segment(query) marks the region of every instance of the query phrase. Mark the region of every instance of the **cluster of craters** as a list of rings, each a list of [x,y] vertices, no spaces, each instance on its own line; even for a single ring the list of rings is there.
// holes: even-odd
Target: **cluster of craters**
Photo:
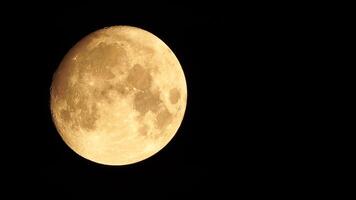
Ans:
[[[153,79],[150,67],[145,67],[138,63],[134,64],[127,71],[128,59],[125,49],[116,44],[101,44],[89,51],[85,51],[73,59],[68,63],[64,63],[63,69],[59,70],[56,74],[54,81],[61,84],[53,84],[54,93],[60,99],[65,99],[67,105],[62,108],[59,114],[60,118],[65,122],[70,122],[72,130],[80,128],[90,131],[96,129],[96,122],[100,117],[99,115],[97,102],[103,102],[110,104],[116,100],[117,95],[123,98],[130,94],[134,94],[133,101],[133,108],[139,113],[138,120],[142,120],[148,112],[152,112],[155,116],[154,125],[156,129],[163,131],[171,121],[173,116],[160,96],[162,91],[158,89],[153,89]],[[171,88],[169,92],[169,100],[171,104],[176,104],[180,97],[180,91],[176,88]],[[143,122],[138,131],[145,136],[150,136],[149,126]],[[117,82],[111,81],[126,73],[126,78]],[[72,64],[76,70],[70,69]],[[76,80],[71,79],[72,76],[76,76]]]

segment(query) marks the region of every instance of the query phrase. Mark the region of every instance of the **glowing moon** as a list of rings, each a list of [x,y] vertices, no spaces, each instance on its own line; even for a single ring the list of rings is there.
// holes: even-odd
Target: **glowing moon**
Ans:
[[[157,37],[146,31],[138,28],[126,26],[115,26],[99,30],[90,34],[77,43],[65,56],[54,75],[51,88],[51,109],[53,120],[58,131],[66,144],[78,154],[85,158],[98,163],[110,165],[125,165],[141,161],[153,155],[166,146],[176,133],[183,119],[186,106],[187,94],[186,80],[183,71],[177,58],[167,45]]]

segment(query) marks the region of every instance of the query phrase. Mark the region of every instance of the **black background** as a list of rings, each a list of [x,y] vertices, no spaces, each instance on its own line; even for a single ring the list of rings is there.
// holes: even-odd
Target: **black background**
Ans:
[[[136,2],[130,5],[117,1],[113,3],[94,3],[72,4],[61,3],[19,4],[1,8],[3,59],[1,71],[3,129],[2,134],[2,173],[5,186],[2,190],[15,189],[14,195],[31,194],[54,198],[58,195],[111,195],[115,197],[124,194],[132,195],[161,194],[165,192],[176,194],[184,193],[207,194],[213,193],[224,194],[228,191],[238,195],[260,195],[293,189],[289,183],[300,181],[304,170],[310,166],[297,162],[306,144],[297,143],[306,131],[300,127],[302,123],[310,123],[303,112],[303,103],[309,100],[297,94],[309,76],[300,76],[300,73],[312,74],[310,69],[306,70],[301,58],[310,55],[304,45],[306,35],[312,33],[299,28],[300,15],[294,14],[292,8],[288,6],[281,10],[272,5],[250,5],[214,3],[192,4],[144,4]],[[132,165],[117,167],[100,165],[81,158],[65,145],[56,130],[52,121],[49,106],[49,91],[53,73],[68,50],[84,36],[98,29],[112,25],[130,25],[145,29],[162,39],[176,54],[184,70],[188,86],[188,100],[186,112],[182,125],[173,140],[161,152],[146,160]],[[301,180],[305,184],[311,181]],[[305,189],[304,185],[296,188]]]

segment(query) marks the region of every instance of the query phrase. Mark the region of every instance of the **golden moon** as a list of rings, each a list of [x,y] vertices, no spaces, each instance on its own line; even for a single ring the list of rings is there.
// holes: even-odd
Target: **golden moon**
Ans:
[[[83,38],[66,54],[53,76],[51,88],[51,95],[50,104],[53,121],[64,142],[75,152],[86,159],[99,163],[109,165],[125,165],[135,163],[146,159],[155,154],[167,145],[176,133],[183,119],[186,107],[187,97],[187,88],[184,73],[178,59],[166,44],[153,34],[142,29],[128,26],[113,26],[96,31]]]

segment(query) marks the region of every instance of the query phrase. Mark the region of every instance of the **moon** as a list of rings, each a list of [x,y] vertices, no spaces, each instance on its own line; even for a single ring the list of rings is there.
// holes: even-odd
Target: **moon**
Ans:
[[[183,120],[187,101],[187,86],[183,70],[177,58],[170,48],[161,40],[151,33],[139,28],[128,26],[113,26],[98,30],[81,39],[64,57],[53,76],[50,92],[50,105],[53,121],[57,130],[64,141],[74,152],[87,159],[97,163],[108,165],[125,165],[135,163],[146,159],[155,154],[167,145],[175,135]]]

